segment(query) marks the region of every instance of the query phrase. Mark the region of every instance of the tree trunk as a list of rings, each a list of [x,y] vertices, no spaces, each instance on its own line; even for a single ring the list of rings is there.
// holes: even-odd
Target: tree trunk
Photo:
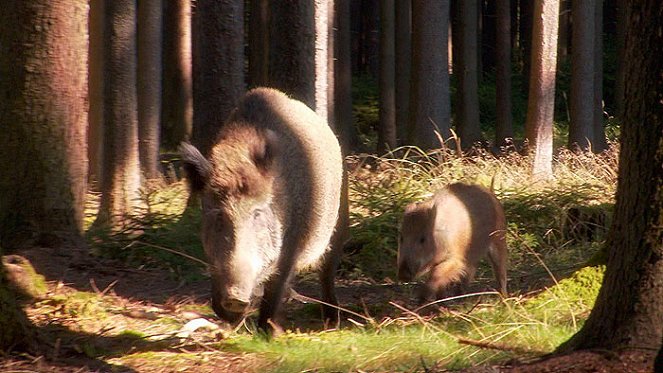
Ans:
[[[459,42],[457,60],[458,64],[454,66],[454,74],[457,78],[455,126],[463,148],[467,150],[482,140],[479,118],[477,53],[478,27],[478,0],[461,0],[457,4],[458,37],[454,37],[454,42]]]
[[[269,68],[269,82],[272,87],[279,89],[296,99],[302,101],[311,108],[315,109],[315,25],[314,21],[315,9],[313,2],[302,0],[285,1],[270,2],[270,45]]]
[[[269,0],[250,0],[248,43],[249,55],[249,69],[248,73],[249,85],[253,87],[263,86],[267,85],[268,78],[269,33]]]
[[[244,70],[244,0],[197,0],[192,22],[193,40],[193,83],[194,105],[192,142],[206,157],[215,141],[219,130],[245,91]]]
[[[569,53],[570,40],[571,32],[571,19],[572,15],[570,7],[572,0],[560,0],[559,32],[558,43],[558,59],[559,63],[565,62]]]
[[[478,62],[479,72],[479,80],[484,73],[491,74],[496,67],[496,57],[497,35],[495,31],[497,27],[496,24],[497,21],[496,6],[497,1],[479,1],[479,21],[478,25],[479,29],[478,36],[480,58]]]
[[[328,123],[338,137],[339,135],[336,116],[335,91],[335,63],[337,52],[335,38],[335,30],[337,26],[336,11],[336,0],[327,0],[327,26],[326,30],[327,36],[327,57],[326,61],[327,67],[327,111]]]
[[[145,179],[158,179],[161,175],[159,158],[160,136],[161,87],[162,67],[162,4],[161,0],[140,0],[138,4],[138,33],[137,37],[138,57],[137,64],[138,74],[137,78],[139,142],[139,155],[141,170]]]
[[[663,8],[660,1],[649,0],[636,2],[627,2],[626,59],[630,63],[625,66],[625,113],[621,131],[620,172],[617,188],[613,222],[606,244],[608,259],[604,280],[592,312],[580,331],[560,347],[560,351],[584,349],[622,350],[631,348],[641,350],[660,348],[663,335],[663,106],[660,101],[663,87],[663,36],[660,31],[663,27]]]
[[[594,16],[595,22],[594,24],[595,28],[594,34],[595,38],[594,45],[594,70],[593,74],[594,86],[594,101],[593,106],[595,110],[593,128],[594,136],[592,150],[596,153],[602,152],[608,148],[605,132],[603,109],[603,0],[595,0]]]
[[[84,207],[87,183],[88,63],[88,2],[80,0],[47,1],[17,1],[5,1],[0,9],[0,112],[2,131],[0,138],[0,162],[3,166],[0,175],[0,245],[9,250],[32,244],[51,246],[82,244]]]
[[[495,50],[496,54],[495,58],[496,64],[496,132],[495,145],[502,147],[512,144],[513,134],[512,106],[511,63],[511,11],[510,0],[496,0],[496,45]]]
[[[529,91],[531,63],[533,56],[532,44],[533,38],[533,28],[534,14],[538,14],[534,11],[535,3],[539,3],[531,0],[519,0],[519,8],[520,12],[519,21],[519,49],[522,66],[522,74],[524,78],[523,93],[528,93]]]
[[[595,0],[572,1],[573,30],[572,35],[572,60],[570,106],[570,116],[568,146],[572,151],[588,151],[594,140],[594,115],[596,111],[594,107],[594,64],[595,60],[594,56],[595,44],[594,30]]]
[[[89,5],[89,62],[88,69],[89,73],[88,86],[89,94],[88,137],[88,171],[89,187],[99,190],[98,188],[102,173],[103,126],[104,122],[103,117],[103,89],[104,71],[103,60],[104,16],[104,0],[90,0]]]
[[[191,0],[168,0],[164,2],[163,27],[163,67],[161,121],[161,137],[163,146],[169,149],[175,149],[181,141],[189,140],[192,132],[193,110],[192,71]]]
[[[614,98],[615,104],[615,116],[621,120],[623,120],[624,108],[624,72],[626,63],[625,62],[625,48],[626,26],[626,8],[627,0],[617,0],[615,1],[617,9],[616,12],[617,16],[616,25],[616,37],[617,59],[617,70],[615,80]]]
[[[328,91],[328,65],[329,61],[328,46],[329,13],[328,0],[315,0],[314,4],[315,42],[315,52],[314,56],[315,60],[315,102],[314,107],[317,114],[323,118],[329,123],[329,119],[327,111],[328,107],[328,101],[327,97]]]
[[[137,203],[140,179],[138,148],[136,67],[136,4],[131,0],[105,1],[104,56],[105,75],[104,84],[104,96],[103,173],[101,183],[101,198],[96,225],[117,228],[123,223],[125,218],[132,213]]]
[[[352,114],[352,72],[351,39],[350,25],[351,19],[350,10],[351,0],[336,0],[336,13],[337,33],[335,38],[337,53],[335,67],[335,78],[334,82],[335,90],[335,112],[337,135],[339,138],[343,152],[346,155],[358,148],[359,142],[356,127],[354,126]]]
[[[399,145],[406,145],[411,133],[409,122],[410,78],[412,21],[411,18],[411,0],[397,0],[395,5],[396,9],[395,20],[395,71],[399,72],[395,75],[395,112],[397,132],[397,137]]]
[[[395,78],[395,5],[394,0],[380,0],[380,51],[379,94],[380,98],[379,105],[379,124],[377,150],[378,154],[383,154],[387,151],[396,147]]]
[[[425,150],[446,146],[441,142],[436,133],[445,141],[450,138],[450,105],[448,63],[448,48],[449,0],[442,1],[413,1],[412,6],[412,63],[411,98],[410,102],[412,126],[414,130],[414,144]]]
[[[527,116],[525,130],[528,143],[528,150],[533,156],[533,178],[538,179],[552,179],[553,123],[555,89],[556,61],[558,22],[559,0],[542,0],[535,2],[532,46],[531,67]]]

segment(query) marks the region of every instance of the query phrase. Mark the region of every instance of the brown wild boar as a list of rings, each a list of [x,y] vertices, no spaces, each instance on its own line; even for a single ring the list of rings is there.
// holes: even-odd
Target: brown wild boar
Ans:
[[[274,89],[256,88],[246,94],[223,126],[207,159],[192,145],[182,144],[180,150],[192,190],[200,193],[202,204],[202,241],[210,268],[212,287],[212,307],[220,318],[234,324],[243,318],[253,300],[260,300],[258,325],[263,331],[272,332],[278,330],[276,317],[290,289],[290,281],[297,271],[316,265],[327,252],[338,215],[342,177],[342,157],[337,139],[325,121],[305,105]],[[324,302],[337,305],[333,284],[338,257],[331,253],[326,256],[320,275]],[[325,307],[325,317],[333,319],[336,314],[332,307]]]
[[[419,296],[421,302],[456,295],[466,290],[466,286],[473,278],[479,261],[487,252],[497,283],[497,288],[503,295],[507,294],[506,274],[507,258],[507,248],[505,239],[506,225],[504,213],[501,205],[492,192],[482,186],[454,183],[437,192],[428,200],[411,204],[406,207],[400,230],[397,262],[398,266],[398,276],[401,281],[409,281],[430,271],[429,279],[421,288]]]

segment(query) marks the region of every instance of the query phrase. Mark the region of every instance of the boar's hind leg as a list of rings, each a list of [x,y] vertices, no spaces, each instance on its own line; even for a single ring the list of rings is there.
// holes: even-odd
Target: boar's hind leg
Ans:
[[[492,266],[492,269],[497,281],[498,289],[502,296],[506,297],[508,295],[507,290],[507,275],[506,271],[507,265],[507,249],[505,240],[500,240],[491,244],[491,245],[488,251],[488,256]]]
[[[334,284],[335,274],[340,261],[342,246],[332,243],[332,248],[325,254],[324,261],[320,269],[319,275],[321,286],[322,300],[328,304],[323,305],[323,320],[326,325],[338,327],[339,318],[339,309],[332,306],[338,306],[338,302],[336,297]]]
[[[463,260],[451,259],[438,264],[431,269],[430,277],[422,289],[420,296],[420,302],[426,302],[433,296],[437,299],[443,299],[448,296],[450,291],[459,291],[466,283],[468,279],[473,273],[468,273],[468,269]]]

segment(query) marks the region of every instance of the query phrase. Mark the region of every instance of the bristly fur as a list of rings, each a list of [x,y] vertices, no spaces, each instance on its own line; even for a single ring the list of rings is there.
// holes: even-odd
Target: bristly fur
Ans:
[[[223,197],[237,197],[241,196],[254,197],[270,193],[274,174],[274,167],[275,145],[266,130],[259,129],[242,123],[235,123],[229,124],[221,130],[217,144],[211,151],[210,159],[212,170],[209,180],[209,187]]]

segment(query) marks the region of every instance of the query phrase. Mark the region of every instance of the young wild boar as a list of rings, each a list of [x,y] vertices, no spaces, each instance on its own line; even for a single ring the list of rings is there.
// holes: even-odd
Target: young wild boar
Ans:
[[[181,152],[192,190],[200,192],[202,203],[202,241],[210,267],[213,309],[221,319],[234,324],[242,319],[253,300],[260,299],[258,326],[269,333],[279,329],[275,318],[289,292],[289,283],[296,271],[316,265],[327,251],[338,215],[342,177],[342,158],[338,141],[325,121],[305,105],[274,89],[256,88],[247,93],[221,129],[217,140],[207,159],[192,145],[182,143]],[[324,302],[336,304],[333,281],[337,260],[332,252],[327,257],[321,275]],[[334,318],[336,313],[326,307],[325,317]]]
[[[497,281],[498,289],[503,295],[507,294],[506,276],[507,252],[505,237],[506,222],[502,206],[491,191],[481,186],[458,183],[454,183],[439,191],[429,200],[408,205],[405,210],[400,231],[398,255],[398,276],[401,281],[410,281],[427,272],[431,272],[428,281],[422,286],[419,301],[424,302],[432,299],[440,299],[463,292],[467,284],[473,279],[479,261],[487,252]]]

